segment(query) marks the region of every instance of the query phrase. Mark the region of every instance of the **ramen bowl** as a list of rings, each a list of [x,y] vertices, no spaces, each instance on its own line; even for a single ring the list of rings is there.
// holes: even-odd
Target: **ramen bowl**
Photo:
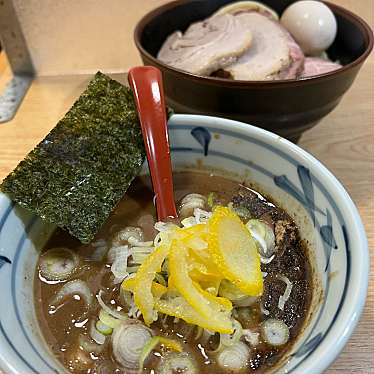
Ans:
[[[174,170],[196,169],[203,172],[223,174],[239,181],[248,181],[262,192],[270,196],[293,217],[300,229],[301,235],[309,244],[314,283],[314,291],[311,310],[307,324],[286,357],[277,368],[278,373],[322,373],[337,357],[352,333],[358,321],[364,305],[368,283],[368,250],[365,232],[356,208],[346,191],[334,176],[317,160],[295,145],[276,135],[256,127],[226,119],[195,115],[173,115],[169,121],[172,160]],[[44,341],[36,318],[33,285],[37,260],[41,249],[53,230],[53,226],[44,223],[37,217],[25,211],[11,202],[3,193],[0,197],[0,275],[1,293],[0,326],[0,367],[6,373],[22,374],[35,373],[61,373],[65,370],[52,354]]]

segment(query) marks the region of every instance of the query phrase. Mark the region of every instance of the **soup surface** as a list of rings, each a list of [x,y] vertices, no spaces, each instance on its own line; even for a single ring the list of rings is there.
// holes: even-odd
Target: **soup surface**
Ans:
[[[177,202],[190,193],[203,195],[206,199],[205,211],[209,211],[213,205],[229,205],[241,218],[244,223],[251,219],[255,223],[259,220],[272,230],[273,236],[263,238],[273,244],[270,253],[261,253],[261,268],[263,279],[264,291],[261,297],[234,299],[232,315],[237,327],[232,335],[215,333],[170,316],[159,314],[157,320],[150,326],[153,335],[169,338],[177,342],[183,351],[179,364],[164,364],[173,354],[173,347],[167,344],[155,344],[144,359],[143,373],[234,373],[266,372],[283,358],[300,332],[308,314],[312,293],[311,271],[306,249],[299,237],[298,229],[288,214],[258,193],[231,180],[216,176],[194,172],[184,172],[174,174],[174,185]],[[141,315],[124,301],[124,294],[120,292],[121,284],[113,275],[109,251],[120,244],[116,243],[120,231],[129,226],[139,227],[144,235],[143,242],[153,241],[157,233],[154,227],[156,221],[152,190],[148,178],[138,177],[131,186],[127,193],[98,234],[94,242],[89,245],[83,245],[64,231],[57,228],[41,254],[35,278],[35,304],[41,330],[48,345],[61,363],[70,371],[76,373],[134,373],[140,369],[126,369],[113,352],[114,331],[105,331],[105,341],[101,341],[103,334],[92,336],[92,327],[97,322],[101,308],[95,296],[100,293],[102,301],[111,308],[143,321]],[[48,251],[54,248],[67,248],[74,254],[78,267],[70,260],[53,264],[46,262]],[[45,266],[60,273],[67,272],[61,281],[56,276],[45,276]],[[138,267],[129,256],[128,272],[136,271]],[[244,356],[244,363],[237,362],[231,358],[237,354]],[[67,290],[61,293],[62,287],[73,280]],[[193,361],[192,366],[184,365],[184,359]]]

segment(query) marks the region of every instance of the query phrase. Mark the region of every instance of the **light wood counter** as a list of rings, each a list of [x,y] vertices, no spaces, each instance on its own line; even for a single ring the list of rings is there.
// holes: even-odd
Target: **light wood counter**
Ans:
[[[318,125],[303,135],[299,145],[319,159],[333,172],[346,188],[357,205],[366,228],[369,241],[369,248],[374,248],[374,55],[372,54],[362,69],[353,86],[336,109],[322,120]],[[84,88],[90,77],[85,76],[66,76],[64,77],[42,77],[35,80],[27,94],[17,115],[10,123],[0,124],[0,182],[18,163],[50,130],[69,108]],[[327,372],[331,374],[336,373],[374,373],[374,282],[371,278],[366,306],[358,327],[341,355]],[[363,16],[374,29],[374,2],[370,0],[336,0],[332,2],[346,7]],[[0,88],[9,72],[4,58],[0,56]],[[133,54],[130,61],[140,61]],[[371,260],[371,271],[374,272],[374,261]],[[135,48],[131,45],[130,52],[136,54]]]

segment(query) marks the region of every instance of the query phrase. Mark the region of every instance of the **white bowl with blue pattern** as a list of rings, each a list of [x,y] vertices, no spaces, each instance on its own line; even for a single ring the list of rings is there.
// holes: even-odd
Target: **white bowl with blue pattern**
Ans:
[[[253,182],[261,191],[270,195],[291,214],[300,226],[303,237],[311,243],[313,268],[315,272],[316,290],[313,302],[314,308],[308,324],[278,373],[320,374],[334,361],[354,330],[362,311],[367,293],[369,261],[366,235],[356,208],[346,191],[335,177],[317,160],[295,145],[267,131],[241,123],[219,118],[193,115],[173,115],[169,122],[169,129],[174,169],[195,168],[210,170]],[[33,281],[38,252],[54,228],[14,205],[5,195],[0,194],[0,283],[1,287],[0,330],[0,368],[7,373],[27,374],[32,373],[63,373],[64,369],[49,351],[41,336],[35,317],[33,294]]]

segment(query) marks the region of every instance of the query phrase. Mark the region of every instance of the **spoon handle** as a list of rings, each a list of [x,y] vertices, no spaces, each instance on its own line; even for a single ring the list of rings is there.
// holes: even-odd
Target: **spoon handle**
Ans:
[[[132,88],[139,116],[153,187],[155,195],[157,214],[158,220],[163,221],[168,218],[177,218],[176,206],[175,206],[169,144],[168,137],[164,95],[161,72],[155,68],[150,66],[134,67],[129,71],[128,76],[129,83]]]

